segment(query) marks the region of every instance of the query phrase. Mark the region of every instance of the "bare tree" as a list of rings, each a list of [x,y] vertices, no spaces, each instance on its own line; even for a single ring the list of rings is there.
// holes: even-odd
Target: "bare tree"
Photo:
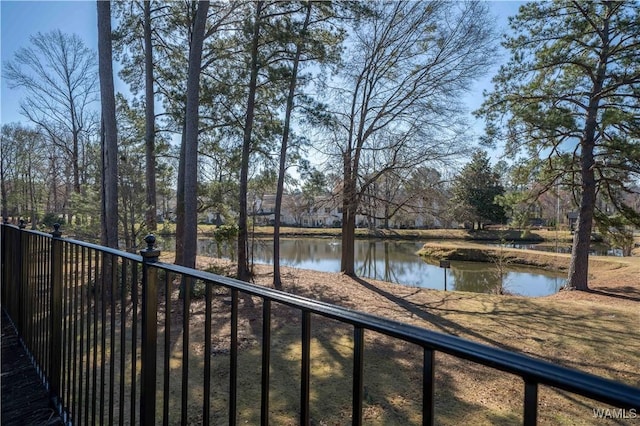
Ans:
[[[409,170],[430,161],[444,161],[457,153],[461,135],[459,98],[474,80],[486,70],[491,60],[490,53],[493,40],[485,4],[477,2],[456,2],[438,1],[426,2],[399,1],[371,3],[371,17],[355,29],[350,40],[350,58],[334,92],[333,131],[334,154],[340,156],[343,169],[343,202],[341,271],[354,276],[354,240],[356,221],[364,194],[383,176],[391,170]],[[366,164],[375,164],[375,168],[367,169]],[[379,161],[373,161],[373,156],[377,156]],[[379,154],[385,152],[384,160]]]
[[[55,30],[47,33],[38,33],[31,37],[31,46],[19,49],[11,60],[4,65],[4,76],[9,82],[9,87],[13,88],[20,87],[25,89],[27,94],[21,105],[21,113],[34,123],[43,128],[53,144],[60,148],[68,162],[72,178],[73,191],[79,194],[81,182],[81,170],[82,141],[83,133],[89,131],[93,123],[91,105],[96,99],[96,64],[94,52],[87,48],[77,35],[69,35]]]

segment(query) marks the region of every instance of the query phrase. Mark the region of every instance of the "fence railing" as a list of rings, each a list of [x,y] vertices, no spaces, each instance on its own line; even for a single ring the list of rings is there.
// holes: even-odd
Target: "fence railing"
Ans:
[[[421,352],[419,369],[422,382],[422,425],[435,424],[434,384],[438,366],[434,355],[439,352],[521,377],[523,390],[522,415],[524,425],[536,425],[539,405],[538,388],[543,384],[636,413],[640,405],[640,389],[515,353],[447,335],[205,272],[159,262],[153,235],[146,238],[148,246],[138,255],[61,237],[58,227],[51,235],[2,224],[2,301],[54,402],[66,422],[76,424],[237,424],[240,410],[247,411],[247,403],[239,407],[238,394],[253,400],[257,422],[265,426],[277,408],[269,405],[291,397],[274,395],[272,379],[298,381],[297,423],[307,425],[311,422],[310,403],[318,395],[312,383],[312,365],[323,361],[313,359],[311,347],[316,337],[314,325],[326,320],[350,329],[349,348],[350,423],[360,425],[363,421],[363,403],[367,397],[365,389],[365,333],[378,333],[396,341],[414,344]],[[272,376],[272,352],[292,343],[300,346],[299,370],[288,377]],[[287,308],[299,313],[274,327],[273,313]],[[298,330],[293,337],[283,330]],[[333,374],[343,376],[344,370]]]

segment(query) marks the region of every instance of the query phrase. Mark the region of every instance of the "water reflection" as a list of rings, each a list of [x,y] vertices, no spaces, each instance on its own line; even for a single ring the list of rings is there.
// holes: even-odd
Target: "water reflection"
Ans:
[[[450,271],[455,290],[486,293],[497,293],[501,291],[505,293],[533,296],[541,296],[556,293],[565,283],[565,276],[539,268],[530,268],[513,266],[507,269],[506,273],[501,279],[493,264],[474,262],[451,262],[452,267]]]
[[[422,242],[406,241],[357,240],[355,246],[356,272],[361,277],[387,281],[412,286],[443,290],[445,270],[434,264],[424,260],[415,254],[422,246]],[[281,239],[281,265],[326,272],[338,272],[340,268],[341,244],[339,239],[321,238]],[[511,293],[529,296],[541,296],[555,293],[564,283],[564,275],[535,268],[509,267],[503,279],[504,289]],[[494,292],[499,286],[500,280],[495,272],[495,266],[488,263],[460,262],[451,262],[451,269],[447,269],[447,289],[452,290],[479,292]],[[268,239],[255,240],[252,256],[255,263],[273,264],[273,241]],[[219,247],[212,239],[201,239],[198,243],[198,253],[206,256],[231,258],[232,254],[226,244]],[[170,239],[160,242],[168,250],[175,246],[175,240]]]

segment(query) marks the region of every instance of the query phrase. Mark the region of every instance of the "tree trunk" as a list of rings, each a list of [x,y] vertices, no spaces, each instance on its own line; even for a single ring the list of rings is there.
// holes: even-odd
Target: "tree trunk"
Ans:
[[[157,203],[156,199],[155,134],[154,80],[153,65],[152,35],[151,32],[151,11],[150,1],[144,1],[144,33],[145,55],[145,156],[146,166],[145,170],[146,178],[146,197],[147,207],[145,220],[148,232],[155,232],[157,229]]]
[[[586,166],[589,164],[593,165],[593,154],[592,150],[585,149],[583,144],[584,151],[581,156],[581,164],[582,190],[579,214],[577,225],[577,229],[574,235],[572,250],[572,254],[569,271],[569,279],[568,286],[577,290],[588,290],[588,267],[590,243],[596,195],[596,188],[593,168]]]
[[[111,17],[110,1],[97,1],[98,33],[99,71],[103,133],[102,143],[103,173],[103,193],[104,191],[102,218],[103,224],[103,245],[114,248],[118,248],[118,211],[117,130],[112,62]],[[79,193],[77,170],[74,170],[74,188]],[[74,168],[78,165],[74,162]]]
[[[344,274],[351,276],[355,276],[355,232],[356,210],[357,204],[355,201],[355,182],[352,176],[350,151],[344,154],[344,182],[343,205],[342,232],[341,269]]]
[[[102,129],[102,146],[103,175],[102,227],[102,244],[108,247],[118,248],[118,180],[117,157],[117,130],[115,98],[112,63],[111,16],[110,1],[103,1],[97,0],[99,78],[100,83]],[[101,283],[103,296],[110,300],[114,287],[114,257],[104,254],[102,265],[102,278]],[[79,176],[77,168],[78,148],[78,134],[74,131],[74,190],[79,194]]]
[[[202,52],[209,1],[199,1],[196,13],[189,54],[189,64],[187,86],[185,128],[185,135],[184,144],[185,148],[184,163],[184,239],[183,266],[194,268],[196,263],[197,247],[197,185],[198,163],[198,130],[199,114],[198,116],[200,76]]]
[[[73,191],[78,195],[81,191],[80,185],[79,162],[79,148],[78,131],[74,129],[72,132],[73,144],[72,156],[73,178]],[[107,70],[100,67],[99,69],[101,92],[101,100],[102,98],[102,78],[103,74],[107,74]],[[111,50],[107,53],[101,52],[99,47],[99,64],[103,63],[101,59],[102,55],[107,55],[111,58]],[[109,22],[109,47],[111,44],[110,24]],[[113,89],[113,74],[111,70],[111,86]],[[115,98],[114,100],[114,117],[115,115]],[[109,69],[112,70],[112,65],[109,65]],[[102,59],[106,61],[106,58]],[[107,75],[106,78],[110,78]],[[74,127],[75,129],[75,122]]]
[[[286,173],[286,158],[290,128],[291,115],[293,110],[298,71],[304,37],[310,21],[312,6],[312,2],[307,2],[307,7],[305,19],[300,36],[303,40],[298,40],[296,47],[286,105],[284,125],[280,156],[279,172],[277,186],[275,205],[274,230],[274,256],[273,260],[274,264],[274,274],[273,283],[275,288],[280,289],[282,285],[280,269],[280,231],[282,202],[284,189],[284,181]]]
[[[51,172],[51,191],[52,196],[53,210],[56,214],[60,213],[64,213],[59,205],[58,198],[58,190],[57,177],[58,173],[57,160],[57,156],[53,154],[50,158],[50,165],[49,165]]]
[[[351,207],[343,209],[342,240],[341,263],[341,272],[349,276],[355,276],[355,253],[354,255],[355,247],[355,213],[351,211]]]
[[[576,232],[574,236],[573,247],[568,279],[568,287],[584,291],[589,290],[588,283],[588,266],[590,243],[596,197],[596,183],[594,169],[594,152],[598,115],[609,55],[609,20],[605,20],[602,32],[603,47],[600,53],[594,84],[590,94],[580,152],[581,190],[581,200]],[[607,8],[613,7],[609,4]]]
[[[242,151],[239,196],[238,248],[237,279],[245,281],[249,281],[250,277],[250,273],[248,261],[249,257],[248,248],[248,213],[247,202],[249,157],[251,149],[251,140],[254,117],[255,103],[257,84],[257,79],[259,67],[258,62],[258,50],[260,29],[260,25],[263,2],[259,1],[254,4],[256,8],[252,40],[250,70],[250,79],[244,130],[243,145]]]
[[[176,203],[176,243],[174,264],[183,265],[184,239],[184,190],[185,164],[185,132],[186,122],[183,126],[180,149],[177,180]]]

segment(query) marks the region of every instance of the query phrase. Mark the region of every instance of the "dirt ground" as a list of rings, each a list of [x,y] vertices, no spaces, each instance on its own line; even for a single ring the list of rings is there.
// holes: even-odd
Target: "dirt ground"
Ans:
[[[445,292],[346,276],[338,273],[326,273],[282,267],[283,290],[292,293],[382,317],[473,340],[485,344],[519,352],[635,386],[640,386],[640,257],[626,258],[598,258],[590,262],[590,292],[564,291],[551,296],[538,298],[458,292]],[[522,422],[522,379],[437,353],[436,388],[436,424],[512,424]],[[397,344],[382,336],[369,333],[366,337],[365,420],[367,424],[419,424],[421,416],[421,379],[421,354],[405,344]],[[300,312],[282,308],[274,318],[275,338],[280,347],[288,349],[271,364],[272,374],[283,380],[278,391],[283,398],[273,401],[273,421],[278,424],[296,424],[295,415],[290,414],[284,402],[296,397],[285,392],[292,385],[280,376],[289,377],[295,384],[296,370],[290,371],[290,363],[300,359],[296,343]],[[351,353],[350,332],[323,320],[318,322],[317,335],[312,348],[314,378],[329,375],[348,376]],[[606,406],[550,388],[541,387],[539,394],[540,424],[602,424],[600,419],[594,423],[593,410]],[[311,397],[317,424],[343,424],[349,421],[349,386],[331,388],[333,381],[318,381],[325,385],[325,392]],[[245,355],[254,361],[259,353],[259,335],[253,331],[257,310],[245,324]],[[536,258],[539,263],[560,267],[568,263],[568,255],[521,251],[521,256]],[[233,274],[233,265],[220,259],[198,258],[198,267]],[[272,287],[272,266],[255,265],[255,284]],[[248,423],[257,420],[254,407],[247,406],[242,414]]]

